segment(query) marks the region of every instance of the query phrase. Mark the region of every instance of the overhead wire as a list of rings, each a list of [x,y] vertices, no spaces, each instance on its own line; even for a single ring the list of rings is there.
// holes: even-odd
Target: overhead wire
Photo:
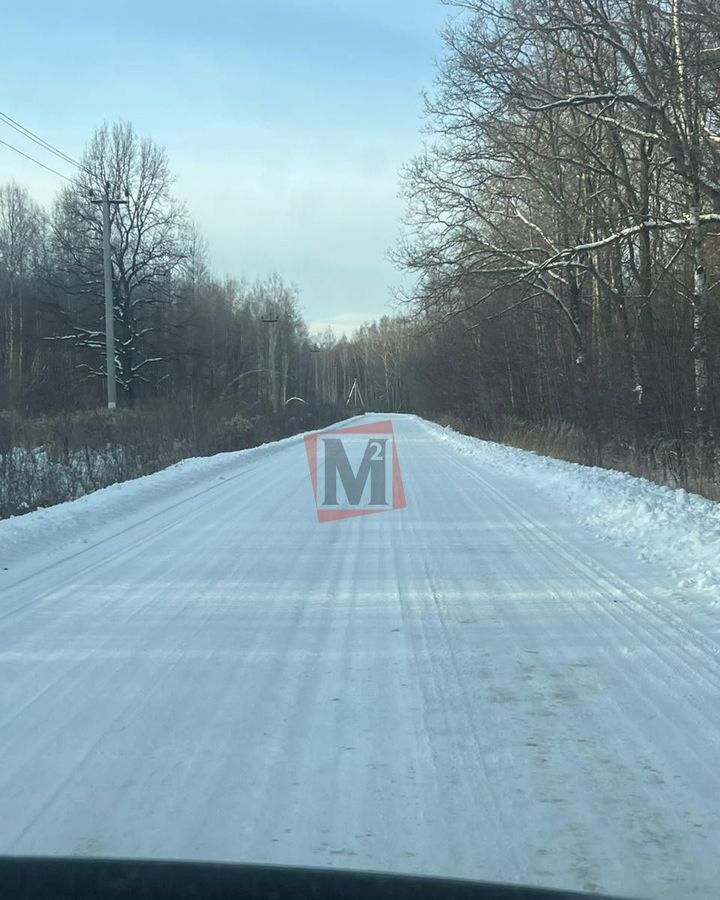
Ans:
[[[38,160],[11,144],[1,139],[0,140],[0,144],[5,146],[14,151],[28,160],[71,183],[72,179],[68,177],[68,176],[45,164]]]
[[[9,126],[44,149],[54,154],[64,161],[69,163],[79,168],[84,168],[82,164],[50,143],[8,115],[0,111],[0,121],[4,121]]]
[[[69,164],[84,172],[92,178],[96,177],[93,172],[82,163],[44,139],[34,132],[4,112],[0,111],[0,123],[5,124],[43,149],[53,154],[64,162]],[[0,140],[3,145],[13,150],[34,163],[68,181],[72,181],[72,179],[4,140]]]

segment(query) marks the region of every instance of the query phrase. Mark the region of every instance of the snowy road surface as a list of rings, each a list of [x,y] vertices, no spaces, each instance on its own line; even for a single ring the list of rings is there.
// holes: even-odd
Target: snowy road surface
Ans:
[[[671,573],[583,526],[524,476],[493,465],[491,455],[470,457],[436,428],[412,417],[394,417],[408,507],[398,512],[327,524],[317,523],[302,438],[262,450],[199,461],[0,526],[0,852],[219,859],[406,871],[599,890],[651,897],[717,897],[720,892],[720,682],[716,604],[674,591]]]

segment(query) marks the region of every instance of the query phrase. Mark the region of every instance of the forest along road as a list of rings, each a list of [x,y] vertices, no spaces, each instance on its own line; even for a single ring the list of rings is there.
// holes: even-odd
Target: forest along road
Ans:
[[[303,440],[294,438],[244,460],[242,453],[191,464],[195,481],[152,493],[167,472],[81,500],[51,514],[47,551],[24,559],[22,541],[12,545],[12,563],[0,575],[0,853],[212,859],[417,872],[669,898],[717,896],[720,879],[720,679],[714,646],[687,619],[666,615],[654,594],[667,575],[569,520],[524,479],[502,475],[462,455],[430,425],[415,417],[393,417],[408,506],[402,510],[338,522],[318,523]],[[80,535],[62,554],[57,548],[74,527]]]

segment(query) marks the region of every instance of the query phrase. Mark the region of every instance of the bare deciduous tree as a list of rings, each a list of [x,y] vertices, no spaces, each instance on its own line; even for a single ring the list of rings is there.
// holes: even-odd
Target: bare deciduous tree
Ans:
[[[162,335],[168,328],[167,308],[175,299],[174,277],[188,254],[189,221],[185,209],[171,195],[173,181],[165,151],[147,139],[140,139],[127,122],[110,127],[104,126],[95,133],[82,160],[83,168],[73,184],[62,191],[53,213],[53,261],[55,277],[60,273],[64,295],[77,298],[63,310],[70,329],[60,339],[71,340],[86,353],[81,364],[90,376],[103,377],[100,352],[104,346],[102,275],[102,230],[99,211],[89,200],[109,184],[113,196],[126,197],[127,205],[112,207],[111,241],[115,303],[117,378],[131,403],[138,383],[149,379],[151,370],[165,360],[164,350],[152,336]]]

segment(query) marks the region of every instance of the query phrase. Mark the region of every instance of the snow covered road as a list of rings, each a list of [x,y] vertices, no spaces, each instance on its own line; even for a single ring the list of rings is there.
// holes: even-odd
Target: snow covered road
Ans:
[[[716,897],[720,892],[720,659],[717,606],[674,594],[671,571],[599,536],[533,484],[532,465],[522,474],[492,463],[492,452],[475,458],[438,428],[413,417],[393,416],[407,499],[405,510],[332,523],[317,523],[302,439],[290,439],[266,450],[202,460],[57,508],[0,524],[0,852],[192,858],[367,868],[542,884],[650,897]]]

